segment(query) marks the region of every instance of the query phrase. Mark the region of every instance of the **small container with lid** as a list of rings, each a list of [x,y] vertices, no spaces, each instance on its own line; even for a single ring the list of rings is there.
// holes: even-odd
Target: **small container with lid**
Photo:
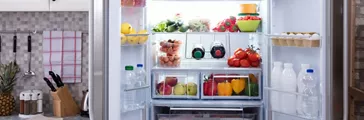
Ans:
[[[19,97],[20,103],[19,102],[20,107],[19,112],[20,114],[24,114],[24,102],[25,96],[24,92],[21,92]]]
[[[216,42],[213,42],[210,52],[211,56],[214,58],[223,58],[225,55],[225,49],[224,45],[220,42],[218,41],[214,41]]]
[[[42,107],[43,102],[42,104],[43,95],[41,91],[39,90],[35,90],[33,91],[37,96],[37,113],[43,113],[43,108],[42,110],[43,105]]]
[[[194,48],[192,51],[192,57],[197,60],[199,60],[203,58],[204,58],[205,54],[205,50],[202,44],[196,44],[195,43]]]
[[[30,95],[31,99],[30,100],[30,114],[32,115],[37,114],[37,104],[38,96],[36,92],[35,94],[34,90]]]
[[[31,95],[30,97],[31,93],[29,92],[25,92],[24,95],[24,115],[30,115],[30,111],[31,107],[30,103],[31,99]]]
[[[280,35],[278,33],[274,33],[275,36],[273,36],[271,37],[273,45],[278,46],[280,46],[279,39],[280,38],[275,35]]]

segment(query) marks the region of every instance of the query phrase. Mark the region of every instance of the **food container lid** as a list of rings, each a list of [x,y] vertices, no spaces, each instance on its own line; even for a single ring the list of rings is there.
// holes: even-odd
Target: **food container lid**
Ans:
[[[19,96],[19,98],[20,100],[24,100],[25,96],[24,92],[21,92]]]
[[[25,93],[24,94],[24,100],[30,100],[31,99],[30,94],[31,93],[27,92]]]
[[[43,96],[42,91],[38,90],[37,90],[32,91],[36,94],[38,100],[43,98]]]
[[[37,93],[34,93],[34,92],[30,94],[31,100],[37,100],[38,98],[38,97]]]
[[[259,14],[257,13],[239,13],[238,16],[248,16],[246,15],[255,16],[259,16]]]

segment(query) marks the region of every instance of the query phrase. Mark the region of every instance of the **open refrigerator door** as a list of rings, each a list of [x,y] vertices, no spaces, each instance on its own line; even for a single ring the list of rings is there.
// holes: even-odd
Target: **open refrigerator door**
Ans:
[[[187,120],[201,119],[232,120],[299,120],[303,119],[316,120],[325,120],[326,110],[325,96],[326,92],[326,42],[326,14],[325,0],[254,0],[246,1],[226,0],[222,1],[214,0],[201,0],[197,1],[181,0],[150,0],[146,1],[132,0],[124,0],[120,1],[109,1],[109,36],[113,36],[109,43],[109,49],[109,70],[120,71],[110,73],[109,84],[109,119],[115,119],[176,120],[180,119]],[[310,117],[304,112],[297,110],[303,106],[308,109],[309,103],[300,99],[312,98],[301,90],[306,89],[301,81],[302,76],[308,68],[313,69],[317,85],[313,87],[318,89],[317,97],[310,101],[318,102],[317,107],[312,109],[317,109],[317,116]],[[273,75],[273,63],[280,63],[288,68],[275,73],[282,74],[277,83],[277,77]],[[303,73],[300,66],[306,66]]]

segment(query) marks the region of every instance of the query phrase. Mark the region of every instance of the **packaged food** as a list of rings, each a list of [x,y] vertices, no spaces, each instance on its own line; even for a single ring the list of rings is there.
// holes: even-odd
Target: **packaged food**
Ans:
[[[291,35],[290,33],[286,39],[288,47],[289,46],[295,46],[294,42],[294,38],[295,36],[292,32]]]
[[[299,33],[296,34],[296,36],[298,37],[294,38],[294,42],[296,47],[304,47],[303,42],[303,36],[304,38],[303,34]]]
[[[320,36],[317,34],[313,34],[310,39],[308,45],[310,47],[319,47],[320,45]]]
[[[167,55],[162,55],[158,57],[158,62],[161,67],[177,67],[179,66],[181,61],[180,60],[180,56],[178,55],[173,55],[165,54]]]
[[[273,36],[271,37],[273,45],[278,46],[280,46],[279,39],[279,37],[275,36]],[[273,34],[276,35],[280,35],[277,33]]]
[[[287,36],[287,33],[282,33],[282,35],[281,33],[282,37],[279,37],[279,42],[281,46],[288,46],[287,41],[285,36]]]
[[[183,41],[178,40],[174,40],[170,39],[169,40],[165,40],[160,42],[160,51],[168,54],[178,54],[180,46],[181,46],[182,42]]]
[[[188,23],[189,27],[192,33],[193,32],[209,32],[210,30],[210,20],[201,18],[197,18],[190,20]]]

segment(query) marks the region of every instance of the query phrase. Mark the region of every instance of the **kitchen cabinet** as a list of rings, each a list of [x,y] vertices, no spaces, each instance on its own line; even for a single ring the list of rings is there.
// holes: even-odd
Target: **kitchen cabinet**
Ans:
[[[50,4],[49,5],[50,11],[89,11],[90,5],[90,0],[50,0]]]
[[[0,0],[0,11],[49,11],[49,0]]]

